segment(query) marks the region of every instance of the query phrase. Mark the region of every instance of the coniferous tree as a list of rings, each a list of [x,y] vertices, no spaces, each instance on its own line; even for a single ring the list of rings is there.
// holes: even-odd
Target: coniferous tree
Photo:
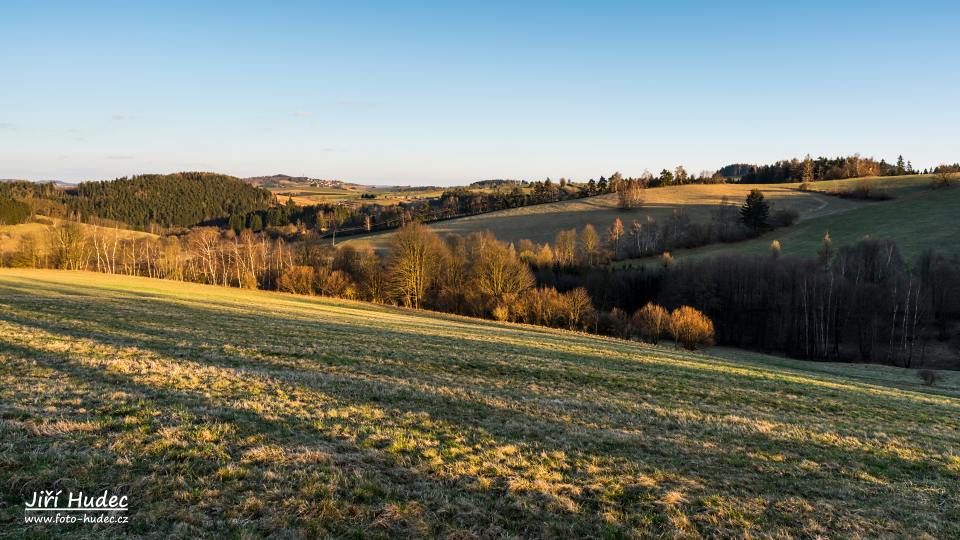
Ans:
[[[765,200],[761,191],[757,189],[753,189],[749,194],[740,210],[741,221],[748,227],[758,232],[764,230],[768,227],[769,207]]]

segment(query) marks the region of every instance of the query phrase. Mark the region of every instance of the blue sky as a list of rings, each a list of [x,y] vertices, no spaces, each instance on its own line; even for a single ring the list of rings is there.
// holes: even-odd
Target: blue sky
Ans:
[[[919,167],[960,159],[960,46],[955,28],[960,12],[956,2],[472,2],[152,2],[55,2],[3,0],[0,9],[0,178],[102,179],[139,173],[208,170],[243,176],[281,173],[376,183],[447,184],[490,178],[589,178],[619,170],[628,175],[682,164],[694,172],[734,162],[765,162],[796,156],[859,153],[892,160],[901,153]]]

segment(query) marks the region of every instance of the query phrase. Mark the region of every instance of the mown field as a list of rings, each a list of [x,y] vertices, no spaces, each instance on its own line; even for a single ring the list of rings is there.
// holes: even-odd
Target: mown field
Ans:
[[[759,188],[775,208],[792,208],[800,214],[801,220],[824,216],[858,207],[865,203],[820,194],[798,191],[797,186],[780,184],[758,185],[721,184],[717,185],[695,185],[673,186],[646,190],[643,208],[628,211],[617,208],[618,197],[613,194],[512,209],[433,223],[429,226],[440,234],[456,233],[461,235],[489,230],[502,240],[516,242],[522,239],[529,239],[539,243],[553,243],[558,230],[581,228],[590,223],[600,231],[610,226],[618,216],[627,228],[633,220],[645,220],[648,215],[658,219],[665,219],[676,210],[683,210],[694,222],[705,222],[710,220],[717,206],[725,196],[734,204],[741,204],[752,188]],[[393,233],[388,232],[361,237],[350,241],[367,243],[379,248],[387,247]]]
[[[672,253],[675,258],[702,257],[727,252],[754,254],[769,253],[772,240],[780,241],[783,254],[810,257],[815,257],[825,234],[829,232],[835,248],[854,243],[868,236],[875,238],[889,238],[895,240],[904,256],[911,260],[927,249],[960,256],[960,188],[930,189],[932,177],[924,175],[915,177],[866,179],[875,191],[888,193],[893,196],[893,200],[862,203],[847,210],[802,221],[792,227],[773,231],[754,240],[730,244],[716,244],[690,250],[679,250]],[[815,183],[814,189],[831,192],[851,190],[864,180],[855,179]]]
[[[950,372],[935,388],[921,386],[914,372],[884,367],[799,362],[728,350],[695,354],[588,335],[349,302],[90,273],[0,269],[0,535],[87,538],[139,535],[158,537],[480,537],[930,537],[960,537],[960,377]],[[130,495],[130,525],[25,530],[22,503],[34,490],[116,490]]]

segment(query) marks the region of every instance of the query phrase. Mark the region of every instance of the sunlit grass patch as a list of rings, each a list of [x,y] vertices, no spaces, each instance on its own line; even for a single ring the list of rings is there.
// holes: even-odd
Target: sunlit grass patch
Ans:
[[[0,282],[0,528],[22,534],[22,504],[28,493],[54,485],[78,489],[115,489],[131,495],[131,533],[163,536],[512,537],[787,536],[958,536],[960,470],[960,402],[956,377],[949,373],[936,388],[923,387],[909,371],[793,361],[728,350],[696,354],[582,334],[355,303],[96,274],[2,270]],[[112,531],[65,528],[65,532],[99,537]]]

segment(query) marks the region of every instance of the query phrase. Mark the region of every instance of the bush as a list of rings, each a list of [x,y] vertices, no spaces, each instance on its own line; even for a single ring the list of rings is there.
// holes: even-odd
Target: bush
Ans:
[[[673,267],[675,261],[673,257],[669,251],[665,251],[660,257],[660,261],[662,266],[667,269]]]
[[[925,370],[920,370],[917,374],[926,386],[932,386],[942,378],[937,372],[927,369],[923,369]]]
[[[799,213],[793,209],[777,209],[770,215],[769,222],[770,226],[776,228],[787,227],[795,224],[799,218]]]
[[[564,297],[553,288],[536,288],[525,291],[518,299],[515,316],[521,321],[533,324],[549,326],[560,326],[564,317],[566,306]]]
[[[670,314],[662,307],[652,303],[647,303],[644,307],[640,308],[633,316],[631,320],[631,324],[633,328],[644,341],[656,344],[667,330],[669,324]]]
[[[332,297],[345,298],[352,299],[356,297],[356,286],[350,278],[348,274],[339,270],[326,271],[316,274],[316,287],[322,295]]]
[[[694,350],[703,346],[709,346],[714,344],[714,327],[711,320],[701,312],[689,306],[682,306],[671,313],[669,329],[674,341],[688,350]]]
[[[623,338],[628,338],[631,332],[631,325],[625,312],[619,308],[614,307],[611,311],[602,313],[598,322],[598,333]]]
[[[314,268],[307,266],[292,266],[283,272],[277,281],[277,290],[297,294],[313,294],[314,272]]]
[[[863,200],[869,200],[880,201],[893,199],[891,195],[885,192],[877,191],[873,183],[868,181],[859,181],[853,189],[836,193],[842,198],[847,198]]]
[[[510,310],[508,306],[504,304],[499,304],[493,308],[491,313],[494,320],[502,322],[504,321],[508,321],[510,317]]]

